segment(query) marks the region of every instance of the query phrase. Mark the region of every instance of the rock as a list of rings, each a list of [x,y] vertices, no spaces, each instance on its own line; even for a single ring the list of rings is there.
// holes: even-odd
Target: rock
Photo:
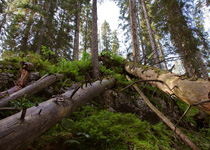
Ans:
[[[39,79],[40,77],[40,73],[38,72],[30,72],[28,79],[28,81],[35,81]]]
[[[14,86],[14,81],[13,83],[14,79],[13,80],[14,76],[13,74],[2,72],[4,73],[0,73],[0,90],[2,91],[3,90],[11,87]]]
[[[97,100],[97,101],[110,111],[113,112],[117,112],[132,113],[138,115],[142,120],[146,120],[150,122],[151,124],[155,124],[159,122],[160,120],[158,116],[149,108],[140,96],[136,95],[132,95],[125,93],[119,93],[119,94],[112,90],[106,90]]]

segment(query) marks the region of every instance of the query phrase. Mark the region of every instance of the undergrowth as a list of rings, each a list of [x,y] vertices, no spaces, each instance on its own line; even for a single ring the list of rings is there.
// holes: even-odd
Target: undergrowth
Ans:
[[[70,148],[76,150],[98,149],[103,150],[116,150],[139,149],[146,149],[150,150],[163,149],[174,149],[171,147],[173,144],[172,131],[168,130],[166,126],[161,123],[152,126],[148,122],[142,121],[134,114],[126,113],[116,113],[110,112],[106,110],[100,110],[95,107],[85,106],[72,114],[71,118],[67,118],[62,121],[62,125],[58,124],[55,126],[38,140],[34,142],[34,144],[29,148],[38,149],[44,149],[52,145],[61,149],[68,149]]]

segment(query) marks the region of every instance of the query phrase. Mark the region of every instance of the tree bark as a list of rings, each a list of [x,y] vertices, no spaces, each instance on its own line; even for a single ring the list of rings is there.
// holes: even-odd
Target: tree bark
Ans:
[[[22,68],[20,70],[20,76],[17,81],[16,80],[15,86],[8,90],[1,92],[0,93],[0,97],[4,97],[5,95],[9,95],[18,91],[23,88],[26,84],[28,78],[29,72],[29,71],[33,70],[34,66],[35,65],[29,62],[21,62]]]
[[[56,98],[53,98],[36,106],[27,109],[24,119],[20,119],[22,112],[16,114],[4,119],[0,121],[0,145],[1,149],[8,150],[19,150],[23,149],[41,135],[54,125],[62,120],[65,116],[69,116],[74,110],[81,106],[86,102],[91,99],[100,94],[105,90],[112,87],[115,83],[115,79],[108,80],[103,80],[101,84],[99,80],[93,83],[93,84],[78,90],[71,99],[73,91],[69,91]]]
[[[56,81],[61,79],[62,77],[63,79],[63,75],[59,74],[55,74],[55,75],[46,76],[45,78],[42,78],[34,83],[14,93],[8,96],[3,98],[4,99],[0,99],[0,107],[3,107],[8,105],[11,100],[16,100],[25,96],[25,95],[27,96],[32,95],[38,92],[46,87],[50,85]]]
[[[92,10],[92,43],[91,54],[92,62],[93,74],[93,78],[97,79],[99,76],[99,68],[98,53],[98,44],[97,29],[97,0],[93,0],[92,5],[93,5]]]
[[[129,6],[130,20],[131,28],[132,42],[133,56],[134,62],[140,63],[141,59],[140,61],[140,56],[139,41],[138,37],[137,26],[136,13],[135,0],[129,0]]]
[[[142,51],[142,55],[143,63],[142,64],[146,65],[146,58],[144,46],[143,42],[142,33],[140,20],[137,12],[136,15],[139,31],[140,43]]]
[[[74,44],[73,57],[73,61],[76,60],[78,60],[79,52],[79,36],[80,22],[81,5],[80,2],[77,2],[78,9],[79,9],[77,13],[76,14],[76,18],[75,22],[76,24],[75,35]]]
[[[146,6],[144,0],[141,0],[141,2],[143,9],[144,14],[146,21],[149,34],[150,38],[150,40],[152,48],[154,55],[155,62],[157,67],[160,68],[161,68],[160,61],[159,62],[159,57],[155,43],[154,37],[153,35],[151,26],[147,11]]]
[[[166,70],[168,70],[167,65],[165,59],[165,57],[162,49],[161,44],[158,38],[158,46],[161,57],[161,61],[163,62],[164,68]]]
[[[188,79],[187,77],[178,75],[164,70],[152,67],[144,66],[140,66],[140,65],[135,68],[132,67],[133,63],[129,64],[127,64],[125,68],[127,72],[133,75],[142,79],[143,80],[153,80],[153,82],[148,82],[155,86],[164,92],[170,95],[178,97],[180,99],[190,105],[194,105],[208,114],[210,114],[210,101],[209,103],[210,95],[210,82],[203,79]]]
[[[201,69],[202,74],[204,79],[207,80],[208,80],[208,74],[204,63],[203,62],[202,57],[201,59],[201,55],[198,51],[196,54],[196,56],[198,64]]]

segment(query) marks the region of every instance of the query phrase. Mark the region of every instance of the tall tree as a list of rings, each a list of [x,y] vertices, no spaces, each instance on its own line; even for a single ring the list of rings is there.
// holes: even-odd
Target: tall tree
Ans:
[[[92,5],[90,4],[88,4],[82,8],[82,10],[81,17],[82,15],[81,22],[81,33],[80,31],[82,39],[80,43],[80,44],[82,47],[84,51],[90,50],[91,48],[92,43],[91,39],[92,33]]]
[[[159,57],[155,42],[152,30],[150,21],[148,15],[148,14],[144,0],[141,0],[141,4],[143,8],[143,10],[145,17],[146,21],[149,34],[150,38],[150,40],[152,48],[155,61],[156,64],[158,68],[161,68],[161,63],[160,65]]]
[[[47,31],[48,15],[50,10],[51,4],[51,0],[47,0],[49,1],[45,1],[43,7],[44,12],[45,10],[45,14],[44,16],[40,18],[40,22],[42,22],[42,26],[39,34],[39,37],[36,50],[36,53],[41,54],[41,48],[44,38],[44,33],[45,35]]]
[[[113,54],[118,55],[119,44],[119,40],[117,36],[117,30],[114,30],[112,33],[112,43],[111,41],[112,45],[112,53],[115,53]]]
[[[110,50],[111,52],[111,30],[108,22],[105,20],[101,27],[102,42],[103,44],[103,51],[109,52]]]
[[[132,42],[133,54],[134,62],[140,63],[141,59],[140,61],[140,54],[139,43],[137,26],[136,11],[136,7],[135,0],[129,0],[129,5],[130,21],[131,28]]]
[[[97,0],[93,0],[92,3],[92,41],[91,56],[92,62],[93,74],[93,78],[98,78],[99,76],[99,67],[98,52],[98,43],[97,28]]]
[[[75,26],[76,26],[75,30],[74,45],[73,56],[73,60],[78,60],[79,52],[79,37],[80,23],[81,6],[81,2],[79,1],[76,2],[77,4],[78,9],[75,16]]]

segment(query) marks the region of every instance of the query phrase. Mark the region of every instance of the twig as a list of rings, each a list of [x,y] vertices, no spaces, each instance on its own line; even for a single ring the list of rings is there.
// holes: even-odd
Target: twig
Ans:
[[[69,132],[69,130],[61,123],[63,122],[58,123],[63,127],[63,129]]]
[[[132,86],[137,83],[142,82],[159,82],[167,86],[168,89],[173,93],[172,89],[164,82],[160,80],[140,80],[142,79],[139,80],[134,82],[122,89],[119,91],[121,92],[126,89]]]
[[[175,132],[178,125],[182,119],[187,113],[190,109],[192,105],[189,105],[185,112],[183,114],[180,118],[175,126],[175,131],[173,132]]]
[[[21,120],[24,120],[27,108],[28,107],[24,106],[21,114]]]
[[[20,108],[16,108],[6,107],[2,107],[1,109],[0,107],[0,111],[21,111],[21,109]]]

